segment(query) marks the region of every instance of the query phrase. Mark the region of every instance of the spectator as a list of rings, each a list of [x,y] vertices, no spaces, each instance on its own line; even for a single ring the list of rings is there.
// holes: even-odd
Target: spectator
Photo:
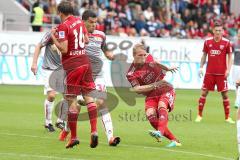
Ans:
[[[107,17],[107,13],[108,13],[104,3],[102,3],[99,8],[98,11],[98,15],[97,13],[98,17],[100,17],[104,19]]]
[[[220,6],[220,11],[221,13],[229,15],[230,13],[229,9],[229,5],[227,4],[227,0],[222,0],[222,2]]]
[[[126,15],[127,20],[130,22],[134,21],[133,20],[133,14],[131,10],[127,4],[125,7],[124,5],[124,11]]]
[[[57,7],[56,0],[49,0],[49,13],[53,15],[56,15],[57,13]]]
[[[81,15],[85,9],[90,9],[95,11],[99,16],[97,28],[102,31],[104,31],[108,34],[115,34],[119,31],[123,32],[129,36],[147,36],[166,37],[189,38],[204,38],[209,36],[215,18],[221,18],[225,25],[226,31],[226,36],[235,36],[237,28],[240,28],[240,16],[237,17],[230,13],[230,5],[229,0],[80,0],[68,0],[72,2],[75,7],[75,15]],[[61,0],[41,0],[45,13],[50,14],[56,17],[56,3]],[[44,22],[50,24],[52,21],[45,17]],[[170,9],[166,8],[167,2],[170,4]],[[21,3],[28,0],[17,0]],[[79,9],[80,4],[81,4],[81,8]]]
[[[207,3],[204,4],[202,8],[203,10],[203,14],[208,13],[206,12],[210,12],[213,13],[214,9],[213,8],[212,0],[207,0]]]
[[[35,32],[40,32],[41,28],[43,24],[43,18],[44,12],[42,8],[41,9],[39,0],[37,0],[33,5],[31,21],[32,25],[32,30]]]
[[[79,11],[80,17],[82,15],[85,10],[90,8],[89,3],[87,2],[83,2],[81,7],[80,7]]]
[[[136,20],[135,25],[135,27],[137,31],[137,33],[140,33],[141,30],[146,28],[146,22],[145,18],[143,14],[140,14],[139,16],[139,20]]]
[[[195,20],[200,28],[201,28],[204,22],[205,24],[206,20],[206,19],[202,12],[202,10],[200,7],[197,11],[197,13],[195,17],[194,18],[194,22]]]
[[[180,1],[178,0],[172,0],[171,3],[171,9],[172,13],[179,13],[180,11]]]
[[[218,2],[218,0],[214,0],[213,7],[214,13],[217,13],[215,14],[220,15],[220,6]]]
[[[187,25],[192,19],[191,15],[190,14],[190,10],[189,9],[185,9],[185,10],[182,16],[182,19],[185,25]]]
[[[148,20],[149,21],[151,17],[155,16],[154,15],[150,6],[147,8],[148,9],[143,12],[143,13],[147,21]]]
[[[142,16],[143,12],[141,6],[142,5],[136,4],[133,11],[132,10],[133,15],[133,19],[136,20],[141,19],[139,18],[140,16],[141,14]],[[143,14],[143,16],[144,16],[144,15]]]

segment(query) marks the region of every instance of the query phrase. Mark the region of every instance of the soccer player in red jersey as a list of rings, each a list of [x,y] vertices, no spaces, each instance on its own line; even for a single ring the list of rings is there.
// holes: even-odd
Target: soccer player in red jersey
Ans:
[[[201,96],[199,100],[198,111],[198,115],[195,121],[199,123],[202,119],[202,114],[207,95],[209,91],[214,91],[214,88],[216,84],[218,92],[221,92],[223,103],[225,115],[225,121],[232,124],[235,123],[230,117],[230,104],[227,93],[228,91],[227,78],[229,74],[231,68],[232,62],[232,48],[229,40],[223,37],[223,31],[224,33],[223,27],[221,21],[217,20],[215,20],[214,24],[213,33],[213,37],[211,37],[205,40],[203,49],[203,53],[200,64],[199,75],[202,76],[203,74],[203,67],[206,61],[207,56],[208,60],[206,72],[203,83]]]
[[[174,107],[175,93],[174,89],[171,84],[163,80],[165,75],[166,71],[176,71],[177,69],[176,67],[168,68],[154,61],[153,57],[145,51],[145,48],[143,44],[136,44],[133,48],[133,56],[134,60],[130,67],[126,76],[132,87],[131,90],[137,93],[142,94],[146,96],[145,103],[145,109],[146,115],[150,123],[155,130],[148,133],[159,141],[164,136],[168,138],[171,142],[167,147],[172,147],[181,146],[181,144],[171,132],[168,127],[168,112],[172,111]]]
[[[54,43],[62,54],[62,64],[66,74],[65,82],[66,86],[65,91],[65,98],[68,102],[69,106],[68,117],[68,127],[70,128],[71,136],[70,141],[67,143],[66,148],[71,148],[76,145],[79,144],[79,140],[77,138],[77,122],[79,111],[76,96],[82,94],[86,102],[88,110],[91,127],[91,138],[90,147],[94,148],[98,145],[97,124],[97,110],[96,105],[93,98],[88,94],[95,89],[95,85],[92,76],[92,72],[90,63],[88,57],[85,52],[85,45],[88,41],[88,34],[85,26],[83,21],[79,18],[73,17],[73,8],[70,2],[66,1],[63,1],[58,5],[57,10],[62,22],[57,29],[52,29],[52,33],[51,36]],[[60,134],[68,134],[66,132]]]

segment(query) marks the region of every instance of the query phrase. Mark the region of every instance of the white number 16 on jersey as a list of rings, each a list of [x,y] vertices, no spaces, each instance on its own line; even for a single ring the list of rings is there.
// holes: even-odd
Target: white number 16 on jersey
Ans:
[[[79,30],[79,36],[77,30],[78,29],[74,29],[73,31],[75,38],[75,42],[74,40],[75,44],[75,49],[79,49],[77,48],[79,47],[83,49],[85,45],[84,40],[84,35],[82,25]]]

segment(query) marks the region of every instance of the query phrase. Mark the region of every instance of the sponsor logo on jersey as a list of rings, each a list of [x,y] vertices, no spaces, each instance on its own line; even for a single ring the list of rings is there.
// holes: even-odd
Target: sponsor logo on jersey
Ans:
[[[59,38],[65,38],[65,32],[64,31],[60,31],[59,34]]]
[[[220,45],[220,49],[223,50],[224,49],[224,45]]]
[[[212,47],[212,44],[210,44],[209,47]]]
[[[211,50],[210,53],[212,55],[217,55],[221,54],[221,51],[219,50]]]

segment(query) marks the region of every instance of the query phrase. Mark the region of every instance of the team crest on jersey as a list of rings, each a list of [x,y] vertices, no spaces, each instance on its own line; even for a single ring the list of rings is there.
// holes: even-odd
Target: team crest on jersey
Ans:
[[[65,38],[65,32],[64,31],[60,31],[59,34],[59,38]]]
[[[152,68],[154,68],[154,63],[150,62],[152,63],[149,63],[149,66]]]
[[[97,41],[101,41],[102,39],[99,37],[98,37],[93,38]]]
[[[212,44],[210,44],[209,47],[212,47]]]
[[[224,49],[224,45],[220,45],[220,49],[223,50]]]

